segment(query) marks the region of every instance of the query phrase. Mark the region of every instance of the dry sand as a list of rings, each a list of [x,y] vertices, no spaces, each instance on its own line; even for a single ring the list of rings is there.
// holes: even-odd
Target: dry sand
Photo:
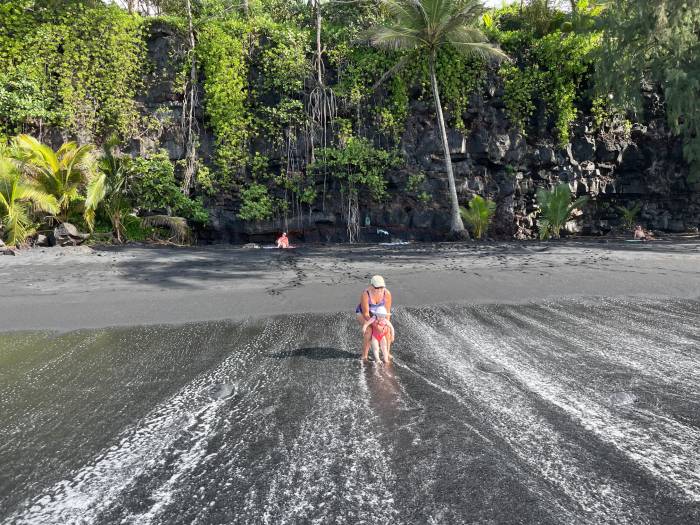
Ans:
[[[700,241],[695,237],[645,243],[588,240],[584,241],[490,243],[329,246],[306,246],[293,250],[255,249],[227,246],[188,248],[141,247],[95,248],[50,248],[25,251],[15,257],[0,257],[0,331],[38,329],[69,329],[245,318],[284,313],[353,311],[360,294],[372,274],[383,274],[398,306],[444,303],[519,303],[548,298],[592,296],[627,296],[700,298]]]

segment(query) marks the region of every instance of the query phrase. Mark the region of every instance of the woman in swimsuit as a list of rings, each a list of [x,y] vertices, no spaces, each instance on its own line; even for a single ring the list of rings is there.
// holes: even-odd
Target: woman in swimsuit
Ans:
[[[386,289],[385,282],[382,276],[376,275],[371,278],[369,287],[363,291],[360,298],[360,302],[356,309],[356,314],[358,323],[361,327],[373,317],[378,307],[383,306],[387,313],[386,317],[389,321],[391,316],[392,297],[390,291]],[[362,360],[367,359],[371,341],[371,331],[367,330],[363,335]]]

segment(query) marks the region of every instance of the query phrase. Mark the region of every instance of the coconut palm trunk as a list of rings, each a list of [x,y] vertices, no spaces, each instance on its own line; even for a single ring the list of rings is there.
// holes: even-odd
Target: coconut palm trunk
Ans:
[[[461,217],[454,175],[453,171],[448,139],[441,103],[435,68],[435,53],[432,52],[429,58],[430,75],[433,94],[435,103],[440,135],[444,152],[445,169],[447,174],[450,196],[451,205],[450,218],[450,233],[463,232],[465,229]]]
[[[427,56],[430,70],[430,77],[445,160],[445,167],[448,179],[450,199],[450,234],[461,234],[465,229],[461,218],[444,117],[440,98],[435,65],[438,51],[445,46],[451,46],[458,51],[468,55],[475,55],[496,60],[507,58],[505,54],[490,43],[478,27],[485,9],[480,0],[384,0],[384,5],[389,16],[386,21],[371,28],[366,33],[368,39],[376,46],[392,49],[407,51],[401,61],[421,56]]]

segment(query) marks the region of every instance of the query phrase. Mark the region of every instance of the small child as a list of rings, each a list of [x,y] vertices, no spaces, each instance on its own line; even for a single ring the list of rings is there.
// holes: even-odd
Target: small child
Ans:
[[[385,308],[381,306],[376,309],[373,317],[363,325],[362,330],[364,334],[371,326],[372,333],[371,342],[371,347],[373,351],[375,361],[379,363],[379,351],[381,350],[384,357],[384,363],[389,364],[391,359],[390,350],[390,346],[394,339],[394,327],[387,318],[387,313]]]

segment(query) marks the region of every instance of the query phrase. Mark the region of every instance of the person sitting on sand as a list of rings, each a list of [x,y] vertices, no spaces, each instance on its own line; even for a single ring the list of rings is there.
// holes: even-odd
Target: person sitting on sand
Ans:
[[[391,359],[390,350],[390,346],[394,339],[394,330],[393,326],[387,318],[387,313],[385,307],[378,307],[374,316],[363,325],[363,333],[368,332],[371,338],[370,342],[374,357],[375,362],[379,362],[380,358],[379,353],[381,348],[384,363],[389,364]]]
[[[635,228],[634,233],[634,239],[636,240],[640,240],[644,241],[653,239],[653,235],[649,232],[644,230],[641,225],[637,224]]]
[[[289,242],[289,240],[286,232],[283,232],[281,236],[278,238],[276,242],[277,248],[280,248],[285,249],[290,247]]]
[[[386,317],[389,321],[391,317],[392,297],[390,291],[386,288],[384,278],[380,275],[376,275],[371,278],[370,286],[363,291],[360,298],[360,302],[355,311],[358,323],[361,327],[375,315],[376,309],[383,306],[386,310]],[[368,356],[371,340],[371,332],[363,330],[364,335],[362,352],[362,359],[366,360]]]

